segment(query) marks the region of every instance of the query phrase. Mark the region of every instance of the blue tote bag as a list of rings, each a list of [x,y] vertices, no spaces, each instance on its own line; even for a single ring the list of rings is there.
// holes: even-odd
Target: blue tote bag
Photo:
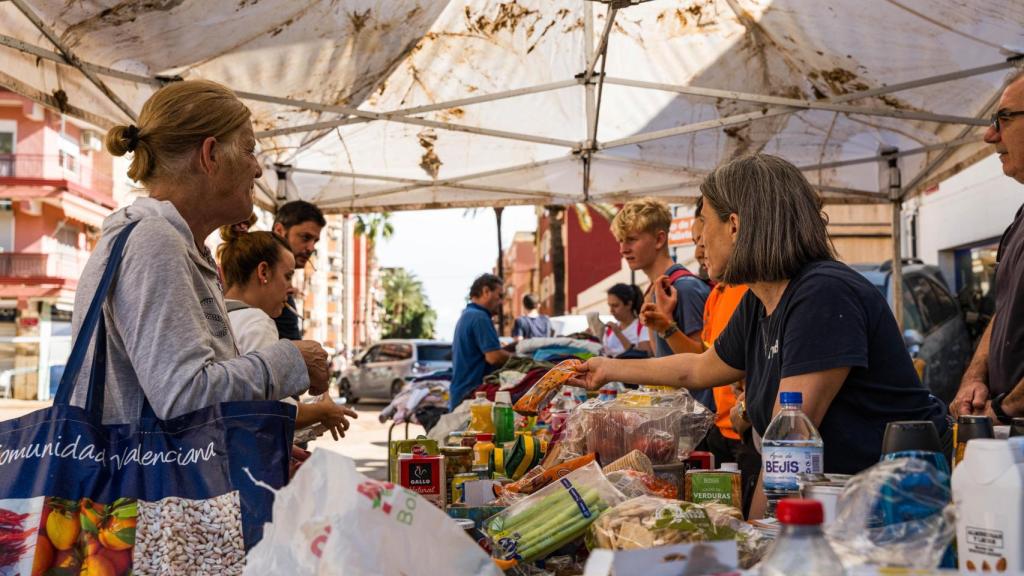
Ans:
[[[221,403],[168,420],[157,420],[147,399],[136,424],[102,425],[106,352],[106,332],[102,309],[134,223],[116,237],[105,271],[80,330],[52,407],[0,424],[0,574],[90,574],[115,576],[157,574],[241,574],[246,551],[260,540],[264,523],[270,520],[274,494],[258,483],[277,489],[286,484],[296,408],[281,402],[265,400]],[[92,337],[96,343],[84,409],[69,403]]]

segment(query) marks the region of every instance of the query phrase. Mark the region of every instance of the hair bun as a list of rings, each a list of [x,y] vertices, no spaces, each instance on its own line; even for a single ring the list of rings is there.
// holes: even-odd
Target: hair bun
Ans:
[[[139,129],[133,125],[131,126],[118,125],[110,129],[107,133],[104,142],[106,148],[109,153],[114,156],[123,156],[128,153],[133,151],[137,148],[139,140]]]

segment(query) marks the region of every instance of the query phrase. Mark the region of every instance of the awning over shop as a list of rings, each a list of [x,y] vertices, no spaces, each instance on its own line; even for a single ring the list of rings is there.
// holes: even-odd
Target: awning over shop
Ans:
[[[1024,52],[1024,2],[1004,0],[965,3],[922,0],[839,2],[804,0],[656,0],[640,3],[575,0],[418,0],[325,2],[280,0],[70,3],[59,0],[13,0],[0,4],[1,85],[101,125],[128,121],[160,83],[178,78],[210,78],[233,86],[253,109],[266,170],[264,200],[306,198],[331,211],[536,203],[610,202],[650,194],[676,199],[692,198],[702,175],[725,159],[754,150],[779,154],[800,165],[831,202],[881,202],[914,193],[989,153],[979,139],[1002,86]],[[902,177],[890,182],[889,158]]]

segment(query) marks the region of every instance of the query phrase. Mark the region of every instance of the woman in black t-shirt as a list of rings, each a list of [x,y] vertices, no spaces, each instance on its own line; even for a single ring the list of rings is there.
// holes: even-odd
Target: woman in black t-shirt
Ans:
[[[854,474],[878,461],[886,423],[899,420],[932,420],[943,435],[948,427],[942,404],[922,385],[906,351],[895,319],[883,295],[861,275],[835,259],[818,195],[797,167],[778,157],[760,154],[739,158],[717,168],[702,182],[704,231],[703,240],[710,277],[731,285],[746,284],[751,288],[714,346],[702,354],[683,354],[649,360],[620,361],[597,358],[589,360],[574,383],[593,389],[613,380],[699,389],[711,388],[746,378],[746,408],[757,435],[763,435],[778,407],[779,391],[803,392],[803,410],[818,428],[825,444],[825,471]],[[765,499],[759,489],[750,516],[759,518]]]

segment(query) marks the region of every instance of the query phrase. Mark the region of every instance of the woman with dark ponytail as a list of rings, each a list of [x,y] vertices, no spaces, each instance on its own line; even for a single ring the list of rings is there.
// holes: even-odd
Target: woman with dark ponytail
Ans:
[[[651,348],[647,328],[641,325],[638,317],[643,301],[643,295],[637,286],[620,283],[609,288],[607,300],[610,311],[616,322],[607,323],[603,341],[606,356],[618,356],[629,350],[635,350],[650,353]]]

